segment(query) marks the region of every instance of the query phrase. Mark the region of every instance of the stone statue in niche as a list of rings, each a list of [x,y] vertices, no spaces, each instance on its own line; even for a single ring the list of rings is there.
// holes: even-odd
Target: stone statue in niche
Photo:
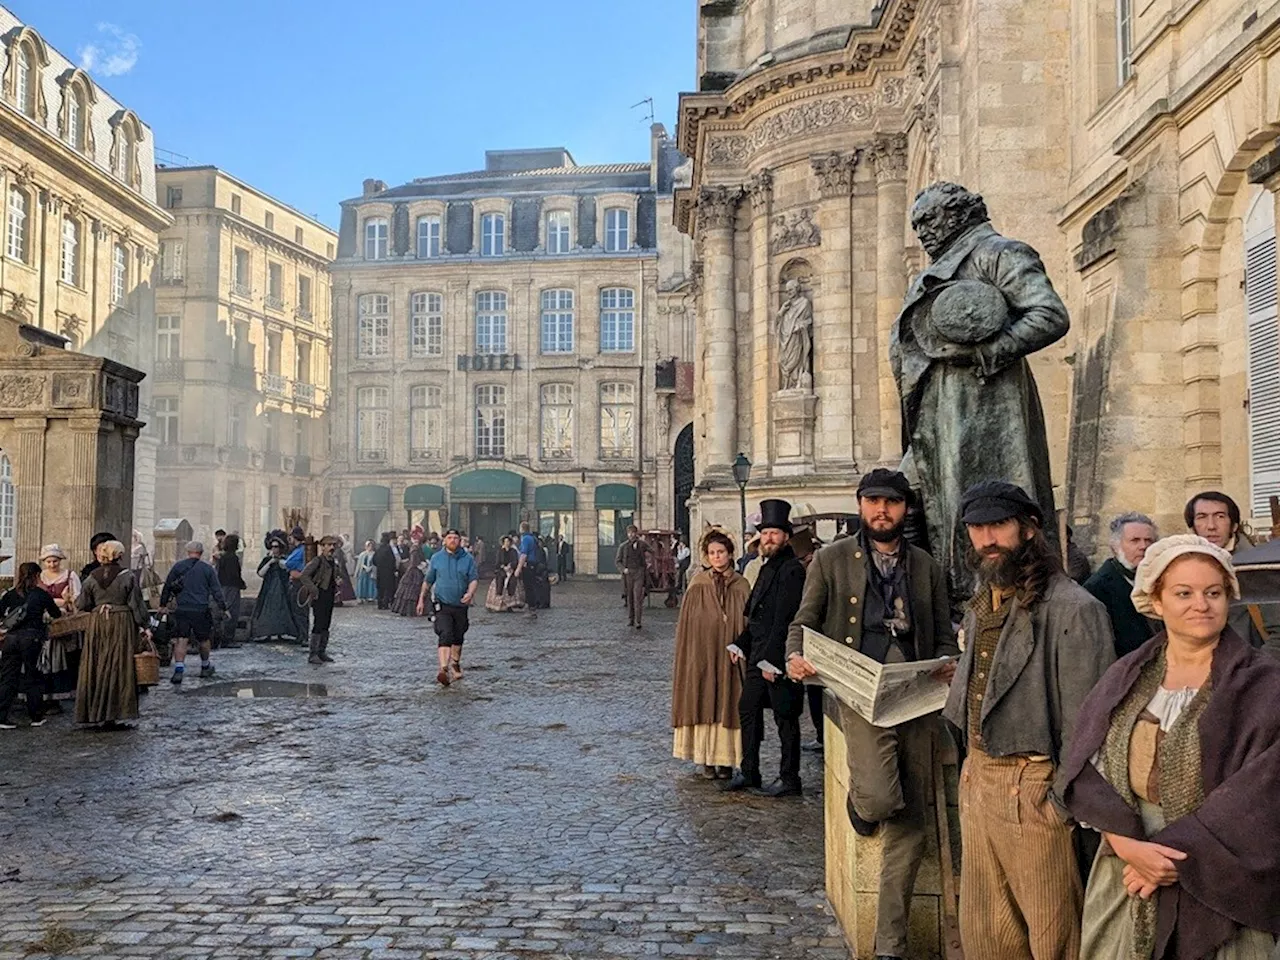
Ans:
[[[902,468],[921,495],[929,545],[948,577],[952,598],[968,597],[974,580],[965,563],[968,536],[958,517],[959,499],[967,487],[986,479],[1002,479],[1019,485],[1042,507],[1046,536],[1056,543],[1055,509],[1044,414],[1027,357],[1061,339],[1069,329],[1068,311],[1051,284],[1038,253],[1028,245],[995,232],[982,197],[956,184],[941,182],[922,190],[912,207],[911,223],[930,262],[913,280],[890,336],[890,360],[902,402],[904,459]]]
[[[780,389],[810,392],[813,387],[812,363],[813,311],[811,299],[798,280],[793,278],[786,281],[784,288],[784,298],[779,312],[778,323],[779,353],[778,360],[781,377]]]

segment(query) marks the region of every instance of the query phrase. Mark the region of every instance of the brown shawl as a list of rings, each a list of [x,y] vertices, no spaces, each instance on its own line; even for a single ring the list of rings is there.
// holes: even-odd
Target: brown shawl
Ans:
[[[731,661],[726,648],[737,640],[745,625],[744,609],[752,588],[743,577],[732,570],[721,576],[707,569],[693,577],[686,591],[677,627],[673,683],[672,728],[712,724],[731,729],[739,728],[737,708],[742,686],[741,671]]]
[[[1144,666],[1163,652],[1166,638],[1163,632],[1114,664],[1103,676],[1081,708],[1062,775],[1065,804],[1075,818],[1105,832],[1157,842],[1188,853],[1188,859],[1178,864],[1179,883],[1158,890],[1154,959],[1159,960],[1196,960],[1208,956],[1244,928],[1280,933],[1280,661],[1253,649],[1228,627],[1214,653],[1210,674],[1212,694],[1198,721],[1204,800],[1194,812],[1171,820],[1163,830],[1146,838],[1141,819],[1089,761],[1105,743],[1115,713],[1141,678]]]

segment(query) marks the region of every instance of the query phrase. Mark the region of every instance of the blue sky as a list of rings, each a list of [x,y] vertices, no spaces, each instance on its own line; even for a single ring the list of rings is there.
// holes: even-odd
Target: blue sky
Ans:
[[[393,182],[481,167],[485,149],[566,145],[581,164],[648,159],[646,111],[629,105],[653,96],[657,119],[674,131],[678,93],[694,86],[696,0],[366,0],[44,0],[0,0],[70,59],[90,61],[93,77],[154,129],[157,147],[224,170],[333,226],[339,200],[356,195],[365,176]]]

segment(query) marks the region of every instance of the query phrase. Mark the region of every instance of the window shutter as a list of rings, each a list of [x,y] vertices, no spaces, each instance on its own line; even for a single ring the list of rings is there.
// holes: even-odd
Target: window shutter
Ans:
[[[1248,363],[1250,456],[1252,515],[1269,516],[1269,497],[1280,494],[1280,324],[1277,317],[1277,266],[1275,229],[1267,234],[1253,238],[1247,247],[1245,277],[1248,333]]]

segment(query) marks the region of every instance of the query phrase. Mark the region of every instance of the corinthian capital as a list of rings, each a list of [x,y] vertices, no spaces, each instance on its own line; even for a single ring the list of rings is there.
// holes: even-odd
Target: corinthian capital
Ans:
[[[811,160],[812,168],[817,178],[820,192],[823,197],[847,196],[852,193],[856,169],[861,157],[861,149],[846,153],[836,152],[813,156]]]
[[[907,136],[902,133],[878,135],[869,148],[869,152],[875,171],[879,183],[905,181],[907,173]]]
[[[767,212],[773,189],[773,176],[772,171],[766,168],[757,173],[748,180],[745,190],[754,213],[758,215]]]
[[[733,227],[737,206],[744,194],[743,187],[736,185],[702,186],[699,192],[696,208],[698,232],[710,228]]]

